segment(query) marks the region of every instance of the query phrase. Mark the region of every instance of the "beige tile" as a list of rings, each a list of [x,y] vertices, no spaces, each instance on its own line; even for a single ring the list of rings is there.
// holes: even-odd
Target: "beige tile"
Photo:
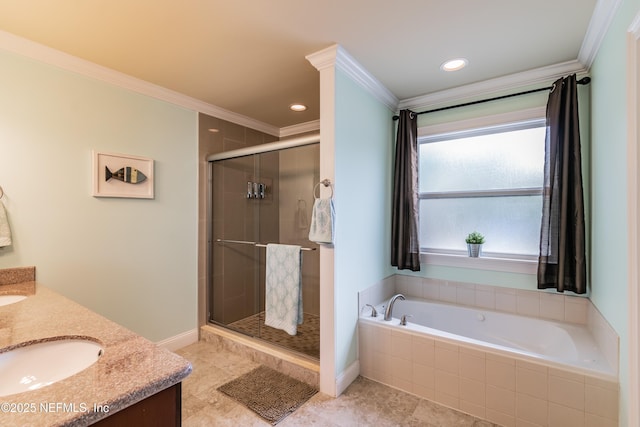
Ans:
[[[539,292],[533,291],[517,290],[516,297],[516,302],[517,306],[516,310],[518,314],[527,316],[538,317],[540,312],[540,303]]]
[[[498,288],[495,293],[495,309],[506,312],[515,313],[517,312],[517,301],[516,297],[515,290],[511,290],[504,288]]]
[[[493,422],[505,427],[516,427],[515,417],[487,408],[486,411],[486,419]]]
[[[618,391],[620,387],[618,382],[610,381],[588,376],[585,376],[585,383],[591,385],[611,390]]]
[[[456,293],[456,303],[462,305],[471,306],[475,306],[476,302],[476,294],[474,285],[461,284],[457,284]]]
[[[516,413],[515,398],[515,392],[507,389],[497,387],[490,385],[486,385],[486,406],[488,411],[489,409],[500,412],[507,415],[515,417]]]
[[[435,402],[437,402],[450,408],[459,409],[459,398],[452,396],[440,391],[440,392],[436,390],[435,395]]]
[[[588,315],[588,299],[579,297],[565,297],[565,320],[572,323],[585,324],[587,323]]]
[[[551,402],[549,404],[549,427],[583,427],[585,422],[585,415],[583,411],[581,411]]]
[[[408,362],[404,359],[398,358],[392,356],[391,376],[395,379],[405,381],[411,384],[413,375],[413,368],[412,363]]]
[[[465,378],[483,382],[485,382],[486,378],[485,362],[484,353],[479,352],[483,357],[478,357],[477,355],[461,350],[459,354],[459,373],[461,378]]]
[[[413,362],[413,369],[412,380],[414,384],[426,389],[435,390],[435,370],[432,366],[421,365]]]
[[[565,317],[564,309],[565,310],[564,296],[559,296],[554,294],[544,293],[540,293],[540,317],[543,318],[553,320],[563,321]]]
[[[452,303],[456,303],[457,295],[457,289],[455,285],[451,285],[446,282],[441,284],[440,283],[439,294],[439,300]]]
[[[560,369],[549,367],[549,375],[563,378],[571,380],[576,382],[583,383],[585,382],[585,376],[580,374],[575,373]]]
[[[375,339],[377,343],[376,348],[381,352],[385,354],[391,355],[392,349],[392,330],[382,327],[377,327],[375,332],[376,336]]]
[[[434,340],[429,338],[414,335],[412,338],[412,359],[414,363],[418,363],[422,365],[434,366],[435,362],[435,347]]]
[[[515,365],[513,364],[499,362],[491,358],[487,357],[486,364],[486,380],[487,384],[513,391],[516,391],[516,386]]]
[[[518,421],[523,420],[541,426],[547,425],[548,415],[548,401],[544,399],[539,399],[525,394],[517,393],[516,398],[516,417]]]
[[[618,420],[618,392],[609,388],[603,388],[587,384],[585,387],[585,398],[586,412],[601,417],[612,420]]]
[[[475,304],[478,307],[490,309],[495,309],[496,307],[495,292],[476,289]]]
[[[440,292],[439,294],[440,286],[440,282],[429,279],[423,279],[423,292],[422,297],[426,299],[436,301],[440,300]]]
[[[516,392],[521,393],[541,399],[547,399],[548,393],[548,376],[544,373],[537,370],[533,370],[518,366],[516,370]]]
[[[610,419],[603,418],[593,414],[585,413],[585,427],[618,427],[618,421]]]
[[[549,378],[549,401],[581,411],[584,411],[585,407],[585,384],[561,377],[551,376]]]
[[[485,386],[484,382],[477,381],[463,378],[459,378],[459,396],[461,400],[484,408],[486,404],[485,395]]]
[[[422,398],[427,399],[432,401],[435,400],[435,390],[432,388],[426,388],[421,386],[414,383],[413,386],[413,393],[418,396]]]
[[[459,370],[459,354],[456,347],[454,352],[449,348],[436,344],[435,349],[435,368],[451,373],[458,376]]]
[[[459,409],[464,412],[471,415],[481,418],[486,418],[486,410],[484,405],[476,405],[470,402],[466,401],[461,398],[460,400]]]
[[[412,359],[412,336],[406,333],[393,331],[391,338],[391,355],[410,362]]]
[[[459,399],[459,377],[456,375],[437,369],[436,369],[434,373],[435,381],[435,387],[436,395],[440,392]]]

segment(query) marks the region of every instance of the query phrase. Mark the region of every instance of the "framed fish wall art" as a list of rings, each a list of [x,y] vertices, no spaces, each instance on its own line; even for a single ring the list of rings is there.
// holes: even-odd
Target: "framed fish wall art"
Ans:
[[[154,181],[153,172],[154,166],[153,159],[142,157],[122,154],[104,153],[93,151],[93,197],[102,197],[147,198],[154,199]]]

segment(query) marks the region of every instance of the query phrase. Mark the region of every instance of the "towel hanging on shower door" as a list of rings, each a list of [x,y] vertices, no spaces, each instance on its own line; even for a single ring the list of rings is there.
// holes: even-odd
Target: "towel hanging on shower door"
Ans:
[[[301,273],[301,247],[296,245],[267,244],[266,253],[265,294],[265,325],[284,330],[290,335],[297,335],[297,325],[303,323],[302,286]]]

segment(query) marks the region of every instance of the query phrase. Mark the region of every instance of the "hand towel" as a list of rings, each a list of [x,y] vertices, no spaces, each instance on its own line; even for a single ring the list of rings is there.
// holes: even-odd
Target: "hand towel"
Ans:
[[[7,216],[3,202],[0,199],[0,247],[10,246],[12,244],[11,233]]]
[[[301,246],[291,245],[267,244],[266,252],[265,305],[265,325],[284,330],[290,335],[297,335],[297,325],[303,322],[301,267]]]
[[[328,199],[321,199],[315,199],[312,211],[312,216],[309,234],[309,240],[318,243],[332,244],[334,233],[335,211],[332,198]]]

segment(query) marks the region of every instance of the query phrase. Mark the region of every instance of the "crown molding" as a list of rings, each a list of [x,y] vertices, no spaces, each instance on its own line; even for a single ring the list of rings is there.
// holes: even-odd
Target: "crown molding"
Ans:
[[[315,120],[307,122],[280,128],[279,137],[282,138],[309,132],[315,132],[319,131],[320,127],[320,120]]]
[[[371,74],[354,58],[343,48],[337,44],[336,44],[312,54],[306,56],[306,59],[319,71],[334,66],[342,71],[355,82],[365,89],[379,101],[386,105],[390,110],[395,111],[397,108],[399,100],[396,96]]]
[[[591,68],[601,44],[606,34],[613,19],[622,3],[622,0],[598,0],[596,4],[578,55],[578,61],[583,64],[587,69]]]
[[[280,136],[280,128],[259,121],[233,112],[151,83],[94,63],[0,30],[0,49],[23,56],[69,71],[98,80],[179,106],[216,117],[227,121],[275,136]]]
[[[538,84],[546,84],[568,74],[581,74],[589,71],[580,62],[574,60],[505,76],[441,91],[402,100],[398,103],[398,109],[408,109],[417,110],[430,108],[471,98],[494,95],[498,92],[504,92],[516,90],[526,86]]]

